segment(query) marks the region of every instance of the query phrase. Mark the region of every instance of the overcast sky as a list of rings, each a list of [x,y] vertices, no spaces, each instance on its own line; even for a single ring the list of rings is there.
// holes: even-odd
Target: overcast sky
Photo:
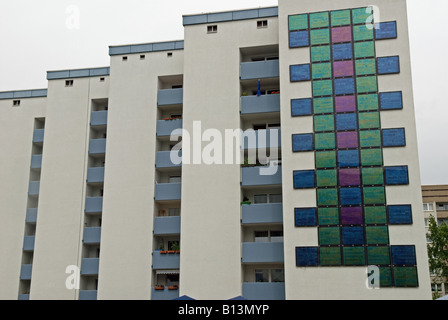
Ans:
[[[182,15],[270,6],[278,5],[278,0],[229,0],[225,1],[201,0],[59,0],[1,0],[0,8],[0,91],[47,88],[46,71],[53,70],[109,66],[108,45],[115,45],[175,40],[183,39]],[[448,0],[407,0],[410,26],[411,53],[422,184],[448,184],[448,103],[444,93],[447,89],[448,59],[448,41],[445,18],[448,11]]]

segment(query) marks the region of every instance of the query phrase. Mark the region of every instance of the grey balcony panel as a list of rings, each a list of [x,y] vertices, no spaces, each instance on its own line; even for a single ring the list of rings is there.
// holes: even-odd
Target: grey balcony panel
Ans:
[[[30,252],[34,251],[35,243],[35,236],[25,236],[24,239],[23,247],[23,251]]]
[[[163,183],[161,184],[156,184],[155,189],[155,200],[158,201],[176,200],[180,200],[181,198],[181,183]]]
[[[180,234],[181,228],[181,219],[178,215],[173,217],[156,217],[154,223],[154,235],[165,235]]]
[[[105,154],[106,152],[106,146],[107,140],[105,139],[91,139],[89,145],[89,153],[90,155],[94,155]]]
[[[279,77],[279,60],[266,60],[268,61],[246,62],[241,63],[241,80],[261,79],[264,78],[274,78]]]
[[[108,111],[95,111],[91,113],[91,120],[90,125],[93,126],[102,126],[107,125],[108,113]]]
[[[244,132],[244,149],[256,149],[277,148],[281,147],[281,129],[271,129],[269,130],[248,130]]]
[[[283,242],[251,242],[249,243],[242,243],[242,263],[284,263],[284,246]]]
[[[282,203],[274,203],[272,204],[260,204],[242,205],[242,224],[252,224],[275,223],[283,223],[283,207]]]
[[[256,282],[252,283],[248,282],[249,283],[243,283],[242,289],[242,293],[243,297],[249,300],[285,300],[285,283],[281,282],[271,282],[273,283]]]
[[[42,155],[33,155],[31,161],[31,168],[34,169],[40,169],[42,166]]]
[[[103,197],[88,197],[90,198],[86,198],[85,211],[87,213],[100,213],[102,212],[103,204]]]
[[[79,293],[79,300],[88,301],[92,301],[97,300],[97,290],[81,290]]]
[[[159,90],[158,93],[158,105],[160,106],[173,105],[182,104],[183,102],[183,91],[182,87],[177,89],[169,89]]]
[[[282,185],[282,166],[277,166],[276,171],[275,170],[271,172],[268,166],[263,167],[242,167],[242,186],[252,186],[275,185]]]
[[[29,184],[29,195],[34,196],[35,196],[39,195],[40,183],[40,181],[31,181]]]
[[[154,288],[152,288],[152,291],[151,300],[173,300],[179,298],[179,289],[175,290],[171,290],[166,287],[162,290],[157,290]]]
[[[47,80],[54,80],[61,79],[76,78],[91,77],[102,76],[106,76],[110,75],[110,67],[99,67],[101,68],[79,69],[68,70],[56,71],[48,71],[47,74]]]
[[[242,20],[249,19],[253,19],[265,17],[274,17],[278,16],[278,7],[271,7],[267,8],[264,8],[245,10],[230,11],[226,12],[203,14],[193,15],[189,15],[183,16],[183,25],[186,26],[190,25],[210,23],[215,22],[222,22]]]
[[[176,120],[159,120],[157,123],[157,136],[161,137],[162,136],[171,136],[174,130],[178,129],[182,129],[183,125],[183,123],[182,119],[178,119]]]
[[[32,274],[32,264],[25,264],[21,266],[21,272],[20,279],[23,280],[31,280]]]
[[[249,114],[266,113],[280,112],[280,94],[271,94],[269,95],[263,95],[259,96],[255,95],[251,96],[245,96],[241,97],[241,114],[245,115]]]
[[[101,242],[101,227],[85,227],[84,230],[83,240],[84,244],[100,244]]]
[[[27,208],[26,219],[26,223],[33,224],[35,224],[37,221],[37,217],[38,209],[36,208],[29,208],[28,210]]]
[[[81,275],[98,275],[99,269],[99,258],[84,258],[83,260],[82,258]]]
[[[180,254],[176,253],[166,253],[164,254],[160,252],[162,251],[154,251],[153,256],[153,268],[154,270],[163,269],[170,269],[168,270],[176,269],[180,269]]]
[[[178,167],[182,166],[182,163],[178,164],[174,164],[171,159],[171,151],[160,151],[156,153],[156,168],[171,168]],[[182,158],[182,152],[180,151],[172,151],[175,153],[174,156]]]
[[[45,129],[36,129],[34,130],[33,139],[33,143],[43,143],[44,139],[44,135]]]
[[[25,301],[30,299],[30,294],[19,294],[18,299],[20,301]]]
[[[100,167],[96,168],[89,168],[88,171],[87,179],[87,183],[100,183],[104,182],[104,178],[105,168],[103,167]]]

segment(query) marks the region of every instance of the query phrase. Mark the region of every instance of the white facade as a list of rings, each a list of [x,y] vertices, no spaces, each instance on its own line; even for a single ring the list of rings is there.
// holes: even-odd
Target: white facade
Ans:
[[[403,110],[381,112],[381,128],[406,128],[406,147],[384,149],[384,167],[408,165],[409,184],[386,187],[387,205],[410,205],[415,216],[412,224],[388,226],[390,246],[415,246],[419,285],[411,288],[390,287],[373,290],[366,288],[367,266],[298,266],[296,250],[301,247],[319,248],[318,225],[304,228],[295,225],[295,208],[317,208],[316,188],[294,189],[293,171],[316,170],[315,151],[297,153],[293,151],[292,135],[314,133],[313,116],[292,117],[290,100],[311,98],[313,81],[291,82],[290,65],[310,64],[310,47],[292,48],[289,43],[288,16],[369,6],[368,1],[299,1],[281,0],[278,7],[184,16],[185,41],[110,47],[111,67],[48,72],[48,92],[36,91],[37,97],[17,92],[0,94],[0,109],[5,136],[0,140],[4,153],[1,157],[2,175],[1,226],[0,252],[6,259],[0,261],[2,271],[0,295],[2,299],[64,299],[68,300],[171,299],[185,295],[198,299],[224,300],[239,296],[254,299],[426,299],[431,295],[423,220],[418,218],[422,205],[416,139],[405,0],[375,1],[381,13],[381,21],[396,21],[398,37],[385,41],[376,41],[376,57],[400,56],[400,73],[378,77],[378,92],[402,91]],[[218,136],[229,138],[221,144],[239,143],[239,136],[226,135],[226,131],[255,129],[258,135],[281,133],[281,138],[259,148],[260,152],[279,152],[281,163],[275,175],[260,175],[259,168],[235,162],[223,151],[222,158],[210,151],[211,146],[219,146]],[[169,152],[179,141],[169,141],[172,129],[183,129],[183,166],[172,164]],[[45,129],[44,142],[33,143],[34,129]],[[29,181],[41,181],[37,195],[28,195]],[[42,155],[42,168],[33,168],[29,161],[36,155]],[[26,220],[27,208],[38,212],[36,221]],[[35,242],[31,250],[22,244],[25,240]],[[22,266],[33,273],[21,277]],[[207,154],[215,157],[215,163],[208,164]],[[20,100],[20,106],[13,106],[15,100]],[[251,154],[246,149],[243,158]]]

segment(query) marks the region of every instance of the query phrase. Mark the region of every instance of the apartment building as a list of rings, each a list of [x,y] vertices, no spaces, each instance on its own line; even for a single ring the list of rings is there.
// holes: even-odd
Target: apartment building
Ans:
[[[1,138],[2,183],[0,253],[8,259],[1,260],[0,299],[32,299],[103,300],[117,299],[170,300],[186,295],[195,299],[227,300],[236,297],[272,300],[323,299],[430,299],[431,293],[423,219],[419,219],[422,206],[405,1],[339,1],[280,0],[277,7],[261,8],[183,16],[184,40],[114,46],[109,47],[110,66],[90,69],[48,71],[48,89],[0,93],[1,122],[6,133]]]
[[[437,221],[440,226],[443,222],[444,223],[448,224],[448,185],[426,185],[422,186],[423,202],[423,209],[426,233],[429,231],[429,226],[428,222],[431,217],[434,217]],[[438,294],[442,296],[448,294],[448,284],[433,276],[431,277],[432,285],[431,283],[432,292]]]

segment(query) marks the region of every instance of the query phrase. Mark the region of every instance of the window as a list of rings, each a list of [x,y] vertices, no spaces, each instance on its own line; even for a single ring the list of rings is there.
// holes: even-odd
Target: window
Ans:
[[[257,21],[257,28],[267,28],[268,26],[268,20],[260,20],[262,21]]]
[[[424,203],[423,206],[424,211],[433,211],[433,204],[431,203]]]
[[[20,100],[13,100],[13,106],[16,107],[20,106],[21,102]]]
[[[275,203],[281,203],[282,201],[282,194],[261,194],[257,195],[254,195],[254,204],[258,204]]]
[[[283,231],[281,230],[277,231],[271,231],[270,234],[270,242],[283,242]]]
[[[172,119],[182,119],[182,114],[171,114],[170,117]]]
[[[122,61],[127,61],[128,59],[127,55],[126,57],[125,55],[123,58],[122,56]]]
[[[182,89],[183,87],[183,85],[172,85],[172,87],[170,88],[175,89]]]
[[[255,242],[269,242],[269,232],[267,231],[256,231],[254,232]]]
[[[269,203],[282,203],[282,194],[270,194],[269,197]]]
[[[74,80],[66,80],[65,82],[65,86],[68,87],[72,87],[74,83]]]
[[[170,177],[169,178],[169,183],[180,183],[181,181],[181,177],[179,176],[172,176]]]
[[[105,80],[104,76],[103,78],[102,76],[100,79],[100,82],[104,82]]]
[[[438,293],[442,292],[442,284],[432,284],[431,287],[433,292],[440,292]]]
[[[256,269],[255,272],[255,281],[258,282],[269,282],[269,270],[267,269]]]
[[[146,56],[144,55],[140,55],[140,60],[145,60],[146,58]]]
[[[266,194],[262,195],[254,195],[254,204],[264,204],[268,202],[268,198]]]
[[[207,26],[207,33],[217,33],[218,29],[218,26],[216,25],[210,25],[212,26]]]
[[[169,208],[169,216],[180,216],[180,208]]]
[[[271,269],[271,282],[285,282],[284,273],[284,269]]]
[[[254,235],[255,241],[253,242],[283,242],[283,231],[281,230],[265,230],[261,231],[254,231]]]
[[[167,55],[167,57],[172,57],[173,55],[173,53],[172,52],[168,52]]]
[[[428,227],[429,219],[427,218],[424,219],[425,227]]]

